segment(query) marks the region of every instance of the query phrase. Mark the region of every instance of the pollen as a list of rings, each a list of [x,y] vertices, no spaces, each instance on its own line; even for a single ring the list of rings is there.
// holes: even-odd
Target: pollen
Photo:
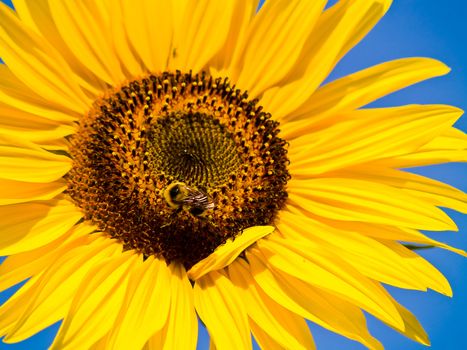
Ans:
[[[74,165],[67,176],[68,186],[67,193],[88,219],[101,230],[122,243],[126,249],[134,249],[147,257],[153,255],[184,264],[188,268],[204,258],[229,239],[241,234],[247,227],[272,224],[287,198],[286,186],[289,178],[286,142],[279,137],[279,124],[254,100],[250,100],[247,93],[238,89],[225,78],[215,78],[205,74],[194,75],[180,72],[166,72],[159,75],[151,75],[130,82],[109,92],[95,103],[93,107],[79,123],[77,131],[70,139],[70,151]]]

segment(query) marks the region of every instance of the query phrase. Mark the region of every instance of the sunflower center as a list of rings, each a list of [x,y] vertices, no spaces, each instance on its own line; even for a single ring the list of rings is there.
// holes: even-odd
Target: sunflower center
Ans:
[[[148,140],[151,168],[155,171],[162,171],[171,176],[176,177],[181,181],[194,184],[198,187],[206,188],[228,182],[229,175],[238,170],[241,163],[241,158],[237,152],[233,135],[216,119],[209,115],[200,113],[188,114],[175,113],[158,119],[152,128]]]
[[[145,256],[154,255],[170,261],[179,261],[188,268],[211,253],[228,239],[241,234],[242,230],[252,226],[271,224],[287,198],[286,185],[288,179],[286,143],[279,136],[278,124],[243,92],[232,86],[227,79],[215,78],[203,74],[196,75],[166,72],[136,80],[110,92],[96,102],[93,108],[80,122],[77,133],[70,139],[73,166],[67,177],[69,195],[83,211],[86,218],[111,237],[120,241],[126,249],[134,249]]]

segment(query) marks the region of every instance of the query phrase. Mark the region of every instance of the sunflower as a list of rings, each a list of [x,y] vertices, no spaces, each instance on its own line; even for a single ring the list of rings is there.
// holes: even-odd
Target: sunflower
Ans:
[[[433,58],[409,58],[383,63],[326,84],[322,83],[342,56],[363,38],[389,8],[389,0],[343,0],[328,8],[325,0],[269,0],[257,11],[258,1],[175,0],[171,1],[81,1],[14,0],[15,10],[0,4],[0,55],[6,64],[0,66],[0,255],[8,256],[1,266],[0,291],[27,280],[11,298],[0,307],[0,335],[6,343],[19,342],[62,319],[51,349],[196,349],[199,319],[207,327],[213,349],[251,349],[251,333],[262,349],[313,349],[315,345],[305,319],[375,350],[383,347],[368,331],[363,310],[418,343],[429,344],[428,337],[414,316],[388,293],[382,284],[451,295],[450,285],[438,270],[417,254],[410,244],[434,246],[465,255],[462,251],[427,237],[419,230],[456,230],[456,225],[438,206],[467,212],[466,194],[446,184],[401,170],[408,167],[467,160],[467,136],[451,126],[463,112],[448,105],[414,105],[386,108],[361,108],[380,97],[420,81],[447,73],[450,69]]]

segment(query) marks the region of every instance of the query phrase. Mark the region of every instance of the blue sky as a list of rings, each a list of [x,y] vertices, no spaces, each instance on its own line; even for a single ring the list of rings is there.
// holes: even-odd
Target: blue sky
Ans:
[[[465,27],[465,19],[467,15],[467,3],[461,0],[452,0],[440,6],[440,0],[395,0],[391,10],[362,43],[352,50],[331,75],[330,80],[381,62],[408,56],[424,56],[437,58],[450,66],[453,71],[447,76],[430,80],[388,96],[374,103],[373,106],[390,106],[414,103],[443,103],[455,105],[465,110],[467,106],[467,31]],[[430,335],[433,350],[456,350],[467,349],[467,339],[464,334],[467,327],[467,259],[439,250],[429,250],[421,253],[443,272],[451,282],[454,293],[454,299],[447,298],[432,292],[426,293],[404,291],[391,288],[391,293],[404,305],[414,312]],[[452,164],[412,170],[446,182],[467,191],[467,164]],[[425,349],[425,347],[406,339],[369,316],[368,321],[371,332],[383,342],[388,350],[404,349],[409,350]],[[358,344],[332,334],[315,326],[310,325],[319,349],[365,349]],[[467,251],[467,218],[457,213],[449,211],[459,226],[459,233],[438,233],[432,236]],[[8,345],[0,343],[0,350],[25,349],[46,349],[58,327],[53,327],[20,344]],[[200,335],[200,349],[207,349],[208,345],[207,335],[204,329]],[[467,118],[465,117],[456,124],[458,128],[467,131]],[[4,301],[12,291],[0,294],[0,302]]]

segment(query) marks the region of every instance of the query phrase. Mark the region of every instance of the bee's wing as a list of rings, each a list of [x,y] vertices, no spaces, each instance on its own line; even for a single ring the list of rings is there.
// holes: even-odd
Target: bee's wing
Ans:
[[[209,199],[207,195],[200,191],[196,189],[186,186],[187,193],[186,197],[182,200],[183,204],[184,204],[205,209],[210,209],[214,208],[214,203]]]

